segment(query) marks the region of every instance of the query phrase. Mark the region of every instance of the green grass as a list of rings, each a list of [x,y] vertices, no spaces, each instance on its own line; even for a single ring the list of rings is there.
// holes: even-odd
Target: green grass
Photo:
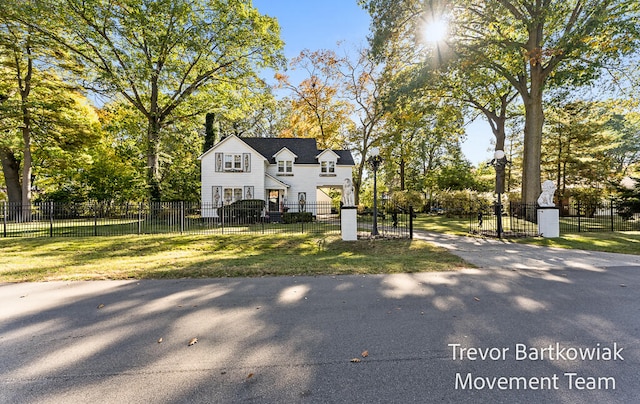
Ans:
[[[561,235],[561,237],[555,238],[537,238],[517,239],[513,241],[544,246],[586,250],[608,252],[630,254],[640,255],[640,232],[594,232],[590,233],[578,233]]]
[[[345,242],[334,236],[328,237],[290,234],[284,235],[155,235],[104,237],[49,238],[0,238],[0,282],[115,279],[143,279],[265,276],[288,275],[361,274],[437,271],[452,270],[467,266],[464,261],[442,249],[418,240],[362,240],[355,242]]]
[[[469,218],[460,218],[454,217],[450,218],[442,215],[429,215],[419,214],[414,220],[414,229],[417,230],[431,231],[435,232],[462,235],[469,235]]]
[[[543,246],[566,248],[619,253],[640,255],[640,232],[635,231],[623,232],[614,232],[604,231],[602,232],[587,232],[563,234],[557,238],[544,238],[540,237],[522,238],[515,238],[510,241],[514,242],[533,244]],[[414,229],[419,230],[430,231],[461,235],[468,235],[469,227],[469,223],[467,218],[448,218],[443,216],[423,215],[418,215],[414,222]]]

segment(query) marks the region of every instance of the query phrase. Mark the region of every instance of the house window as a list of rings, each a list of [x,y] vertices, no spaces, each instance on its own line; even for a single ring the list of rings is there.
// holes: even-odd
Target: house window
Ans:
[[[282,160],[278,161],[278,174],[281,175],[292,175],[292,171],[293,163],[291,160]]]
[[[330,176],[331,175],[335,175],[335,162],[333,161],[322,161],[321,164],[321,174],[324,175]]]
[[[243,198],[243,189],[241,188],[224,188],[224,200],[225,204],[229,204],[238,200],[244,199]]]
[[[224,157],[224,167],[225,171],[242,171],[242,155],[240,154],[225,154]]]

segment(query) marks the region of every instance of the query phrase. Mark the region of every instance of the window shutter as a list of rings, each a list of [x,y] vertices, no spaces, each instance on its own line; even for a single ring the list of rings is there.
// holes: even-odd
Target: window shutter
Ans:
[[[251,154],[249,153],[243,153],[243,171],[246,172],[251,172]]]

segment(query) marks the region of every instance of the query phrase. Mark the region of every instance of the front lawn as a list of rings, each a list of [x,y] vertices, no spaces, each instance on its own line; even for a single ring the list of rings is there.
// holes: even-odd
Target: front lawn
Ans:
[[[291,234],[251,235],[143,235],[105,237],[47,238],[0,238],[0,282],[71,280],[229,277],[295,275],[362,274],[437,271],[454,270],[468,265],[462,260],[446,251],[419,240],[362,240],[355,242],[344,242],[336,236],[300,235]]]

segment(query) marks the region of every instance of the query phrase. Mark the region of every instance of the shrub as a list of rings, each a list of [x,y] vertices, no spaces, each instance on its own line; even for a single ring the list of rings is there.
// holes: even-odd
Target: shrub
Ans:
[[[247,199],[245,200],[239,200],[225,206],[218,208],[218,216],[222,217],[226,220],[232,220],[241,223],[254,223],[260,221],[264,214],[265,208],[265,201],[256,199]]]
[[[588,217],[593,217],[598,208],[602,206],[601,199],[602,201],[602,190],[595,188],[575,188],[570,191],[571,198],[578,206],[580,211],[579,214]]]
[[[465,215],[471,212],[475,212],[486,211],[492,204],[492,202],[488,196],[472,190],[446,190],[438,193],[436,200],[440,208],[447,217],[451,217],[457,215]]]
[[[287,212],[282,214],[282,222],[286,224],[306,222],[313,222],[313,216],[311,212]]]

